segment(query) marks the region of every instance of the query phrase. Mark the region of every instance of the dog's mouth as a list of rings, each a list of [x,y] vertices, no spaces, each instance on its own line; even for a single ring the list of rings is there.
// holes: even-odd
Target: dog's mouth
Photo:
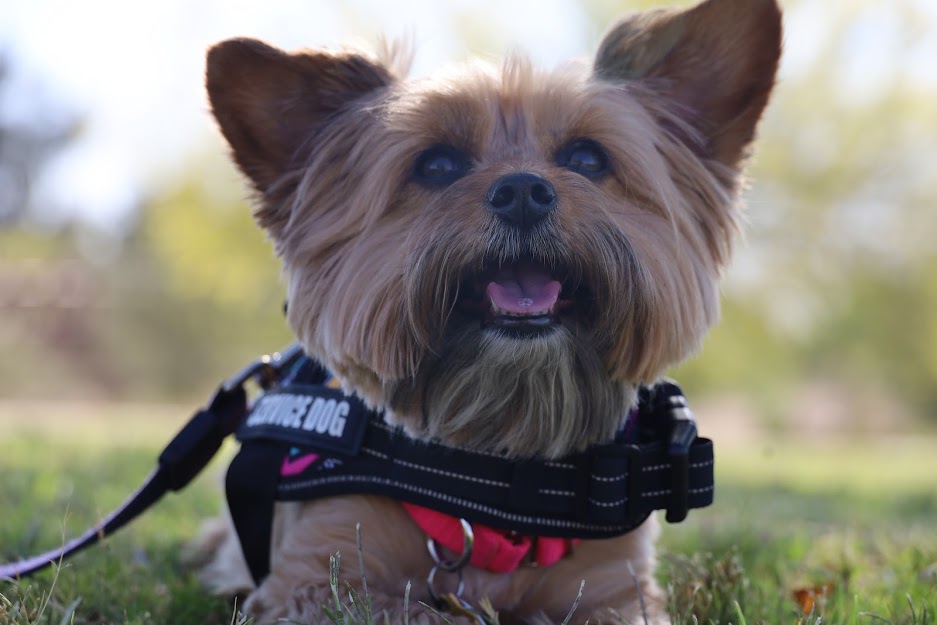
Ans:
[[[495,329],[523,337],[534,336],[548,332],[561,323],[561,319],[575,313],[588,299],[585,294],[586,290],[578,281],[570,278],[570,273],[562,268],[552,268],[531,258],[522,258],[513,261],[487,264],[478,274],[467,277],[462,282],[458,304],[460,310],[479,319],[483,328]]]

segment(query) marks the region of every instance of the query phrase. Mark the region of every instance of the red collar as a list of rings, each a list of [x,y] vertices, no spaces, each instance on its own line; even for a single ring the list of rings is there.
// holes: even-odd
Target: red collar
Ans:
[[[547,566],[555,563],[571,551],[572,546],[579,539],[573,539],[525,536],[509,531],[473,524],[474,536],[474,547],[469,564],[496,573],[508,573],[514,571],[529,556],[530,562],[540,566]],[[462,552],[463,532],[459,519],[418,505],[402,502],[404,508],[419,527],[431,538],[454,553]]]

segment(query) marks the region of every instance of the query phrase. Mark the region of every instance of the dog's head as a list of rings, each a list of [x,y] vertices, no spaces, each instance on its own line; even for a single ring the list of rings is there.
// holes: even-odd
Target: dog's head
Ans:
[[[592,66],[541,72],[515,57],[498,68],[475,65],[432,79],[408,80],[395,71],[390,55],[378,59],[354,52],[303,51],[291,55],[251,39],[228,40],[209,51],[207,81],[213,111],[239,165],[258,193],[256,216],[273,238],[288,280],[289,321],[310,354],[321,360],[347,387],[419,437],[437,437],[448,443],[523,456],[555,456],[611,439],[634,403],[636,388],[692,354],[718,315],[717,278],[728,259],[738,220],[739,171],[772,87],[780,49],[780,15],[775,0],[709,0],[686,11],[660,10],[631,16],[614,26],[602,41]]]

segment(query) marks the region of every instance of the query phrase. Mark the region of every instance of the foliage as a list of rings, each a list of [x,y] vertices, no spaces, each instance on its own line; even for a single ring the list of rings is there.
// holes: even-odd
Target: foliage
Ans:
[[[753,185],[748,194],[748,235],[727,278],[724,322],[707,343],[702,357],[674,374],[694,388],[747,388],[768,412],[780,412],[777,400],[808,380],[828,380],[852,392],[873,387],[886,390],[918,416],[937,416],[937,374],[933,365],[937,348],[937,248],[933,243],[937,234],[937,157],[937,81],[919,78],[921,54],[930,34],[924,26],[929,23],[915,2],[904,0],[888,4],[792,2],[786,5],[788,27],[810,25],[823,35],[812,40],[790,37],[786,47],[787,62],[762,127],[752,168]],[[857,56],[876,67],[857,67]]]
[[[0,233],[0,287],[8,276],[10,301],[0,300],[0,318],[6,331],[0,329],[0,347],[19,352],[20,360],[0,362],[0,395],[27,397],[50,393],[47,382],[31,373],[41,367],[55,373],[57,395],[69,397],[114,397],[137,400],[204,396],[226,377],[262,353],[272,352],[291,341],[282,314],[284,294],[272,250],[252,221],[247,205],[228,190],[221,197],[211,185],[216,176],[195,176],[148,205],[125,241],[98,240],[95,234],[77,228],[49,238],[27,228]],[[242,188],[232,170],[226,170],[231,190]],[[25,285],[18,277],[29,266],[33,276]],[[72,289],[62,275],[67,273],[76,286]],[[48,292],[48,298],[35,298],[38,291]]]
[[[793,398],[805,385],[826,384],[861,422],[907,414],[932,420],[937,416],[937,216],[937,116],[937,84],[920,77],[933,23],[913,0],[879,3],[816,3],[794,0],[785,3],[789,33],[784,70],[764,123],[752,167],[753,186],[748,192],[748,235],[726,280],[723,321],[705,343],[701,356],[672,372],[694,397],[713,393],[745,395],[755,412],[778,424],[792,420]],[[271,248],[251,220],[243,181],[224,160],[218,143],[191,158],[186,177],[157,189],[141,203],[136,219],[120,237],[92,232],[80,223],[50,230],[38,221],[21,219],[0,232],[0,350],[18,357],[0,360],[0,396],[144,399],[188,399],[206,394],[218,381],[260,353],[272,351],[291,340],[280,313],[284,294]],[[593,0],[584,4],[597,32],[621,11],[620,2]],[[460,33],[465,39],[485,41],[490,27],[468,19]],[[0,138],[8,140],[10,130],[0,124]],[[869,52],[867,38],[882,49]],[[799,32],[822,33],[811,40]],[[640,0],[635,8],[659,2]],[[46,161],[34,158],[33,170]]]
[[[35,100],[31,104],[33,117],[22,119],[5,119],[0,115],[0,227],[15,225],[27,219],[41,216],[42,208],[34,196],[37,179],[53,156],[71,140],[79,128],[78,116],[59,110],[59,106],[37,84],[29,85],[35,93]],[[10,61],[0,46],[0,112],[4,109],[12,94],[12,90],[23,85],[12,85],[10,78]],[[41,215],[31,215],[35,211]]]

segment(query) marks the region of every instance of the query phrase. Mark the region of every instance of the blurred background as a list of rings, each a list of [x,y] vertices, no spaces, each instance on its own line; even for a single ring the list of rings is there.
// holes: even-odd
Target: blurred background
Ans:
[[[417,76],[476,55],[499,57],[508,50],[521,50],[544,66],[589,54],[614,16],[655,2],[602,0],[398,2],[367,1],[254,3],[225,0],[143,2],[40,0],[0,0],[0,413],[29,414],[23,406],[143,404],[192,406],[203,401],[219,381],[259,354],[272,351],[291,341],[281,314],[283,290],[273,253],[249,215],[246,187],[227,160],[226,149],[210,118],[202,84],[204,49],[225,37],[250,35],[288,49],[360,41],[372,47],[381,33],[415,40]],[[931,0],[786,0],[786,48],[779,85],[761,129],[748,197],[748,232],[725,283],[723,322],[708,339],[701,355],[674,373],[702,415],[703,427],[739,437],[781,432],[820,438],[937,431],[937,4]]]

